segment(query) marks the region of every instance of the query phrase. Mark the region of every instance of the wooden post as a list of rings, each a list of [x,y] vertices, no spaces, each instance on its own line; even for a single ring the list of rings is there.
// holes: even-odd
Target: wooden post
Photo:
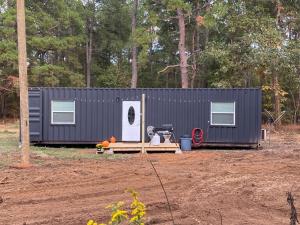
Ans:
[[[145,94],[142,94],[142,133],[141,131],[142,135],[142,151],[143,155],[145,152],[146,154],[144,146],[145,144]]]
[[[22,161],[21,159],[23,165],[29,165],[29,149],[30,151],[29,142],[29,118],[28,101],[28,97],[27,64],[26,41],[25,11],[24,0],[17,0],[17,26],[18,48],[18,57],[19,77],[20,99],[20,123],[21,127],[20,128],[21,141]]]

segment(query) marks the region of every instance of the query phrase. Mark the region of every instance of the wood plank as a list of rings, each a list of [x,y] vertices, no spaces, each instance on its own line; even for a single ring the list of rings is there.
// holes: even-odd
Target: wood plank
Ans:
[[[145,151],[148,152],[175,152],[179,150],[177,149],[146,149],[145,147]],[[119,149],[115,148],[117,149],[110,149],[114,152],[141,152],[142,150],[142,148],[138,149]]]
[[[143,146],[143,144],[141,143],[127,143],[120,142],[116,143],[111,143],[109,146],[110,150],[114,152],[142,152]],[[179,145],[175,143],[162,143],[159,145],[150,145],[150,143],[145,143],[144,148],[145,152],[176,152],[180,151]]]
[[[120,142],[116,143],[110,143],[109,148],[114,148],[118,147],[122,148],[131,147],[142,147],[142,143],[125,143]],[[150,145],[149,143],[145,143],[144,147],[147,148],[158,148],[156,147],[163,148],[168,148],[168,147],[170,148],[175,147],[179,148],[179,144],[173,143],[162,143],[159,145]]]
[[[145,149],[146,152],[149,152],[147,151],[152,152],[174,152],[178,150],[179,149]]]
[[[110,150],[115,151],[119,151],[117,152],[123,151],[124,152],[129,151],[127,152],[132,151],[138,152],[141,151],[141,148],[113,148]]]

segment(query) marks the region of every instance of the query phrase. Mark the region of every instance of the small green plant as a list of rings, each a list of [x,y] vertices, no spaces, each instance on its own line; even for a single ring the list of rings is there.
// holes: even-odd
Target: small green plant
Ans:
[[[98,143],[96,146],[97,150],[97,153],[103,153],[103,149],[104,151],[102,143]]]
[[[100,150],[101,149],[103,148],[103,145],[100,143],[99,142],[96,146],[96,148]]]
[[[131,194],[133,198],[133,200],[131,204],[131,214],[132,216],[130,220],[130,225],[144,225],[144,217],[146,214],[146,208],[144,204],[140,201],[139,201],[138,197],[138,193],[133,190],[128,190]]]
[[[130,218],[127,211],[123,209],[124,205],[124,202],[119,202],[111,204],[106,207],[107,208],[111,209],[111,218],[109,222],[108,223],[108,225],[118,225],[122,223],[123,222],[128,222],[125,224],[134,225],[144,225],[144,221],[146,213],[146,209],[145,204],[138,200],[138,193],[133,190],[128,190],[129,194],[130,192],[133,199],[133,200],[130,206],[131,211],[130,213],[131,217]],[[97,222],[93,220],[89,220],[86,225],[107,225],[107,224],[101,223],[97,223]]]
[[[88,225],[106,225],[102,223],[101,224],[97,224],[99,223],[92,221],[94,220],[89,220],[87,224]]]
[[[128,215],[127,211],[122,209],[123,205],[124,207],[124,202],[120,202],[122,201],[109,205],[105,208],[110,208],[112,212],[111,217],[111,219],[108,224],[111,225],[117,225],[126,220],[127,218],[128,220]]]

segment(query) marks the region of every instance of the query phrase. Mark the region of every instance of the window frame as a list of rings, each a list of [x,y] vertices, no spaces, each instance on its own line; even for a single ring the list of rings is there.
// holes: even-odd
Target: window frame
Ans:
[[[211,100],[210,105],[210,125],[213,126],[221,126],[232,127],[236,126],[236,103],[235,101],[231,102],[212,102]],[[213,123],[213,114],[229,114],[233,115],[233,124],[219,123]],[[233,103],[233,112],[213,112],[212,108],[213,104],[215,104],[216,103]]]
[[[75,118],[76,108],[76,104],[75,100],[51,100],[51,125],[75,125],[76,123],[75,119],[76,117]],[[53,120],[53,116],[54,114],[52,113],[73,113],[73,121],[71,122],[54,122]],[[65,111],[59,110],[55,110],[54,112],[53,107],[53,103],[56,102],[72,102],[74,106],[74,110],[73,111],[69,111],[63,110]]]

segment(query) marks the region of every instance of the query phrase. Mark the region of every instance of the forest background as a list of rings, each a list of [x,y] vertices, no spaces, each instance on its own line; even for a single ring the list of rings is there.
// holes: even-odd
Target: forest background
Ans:
[[[272,112],[275,116],[279,116],[282,111],[286,111],[283,121],[287,123],[300,123],[300,0],[132,0],[26,0],[26,22],[29,86],[58,87],[106,87],[115,88],[119,87],[186,88],[237,88],[260,87],[263,92],[263,108]],[[16,0],[0,0],[0,118],[19,117],[17,36],[16,31]]]

